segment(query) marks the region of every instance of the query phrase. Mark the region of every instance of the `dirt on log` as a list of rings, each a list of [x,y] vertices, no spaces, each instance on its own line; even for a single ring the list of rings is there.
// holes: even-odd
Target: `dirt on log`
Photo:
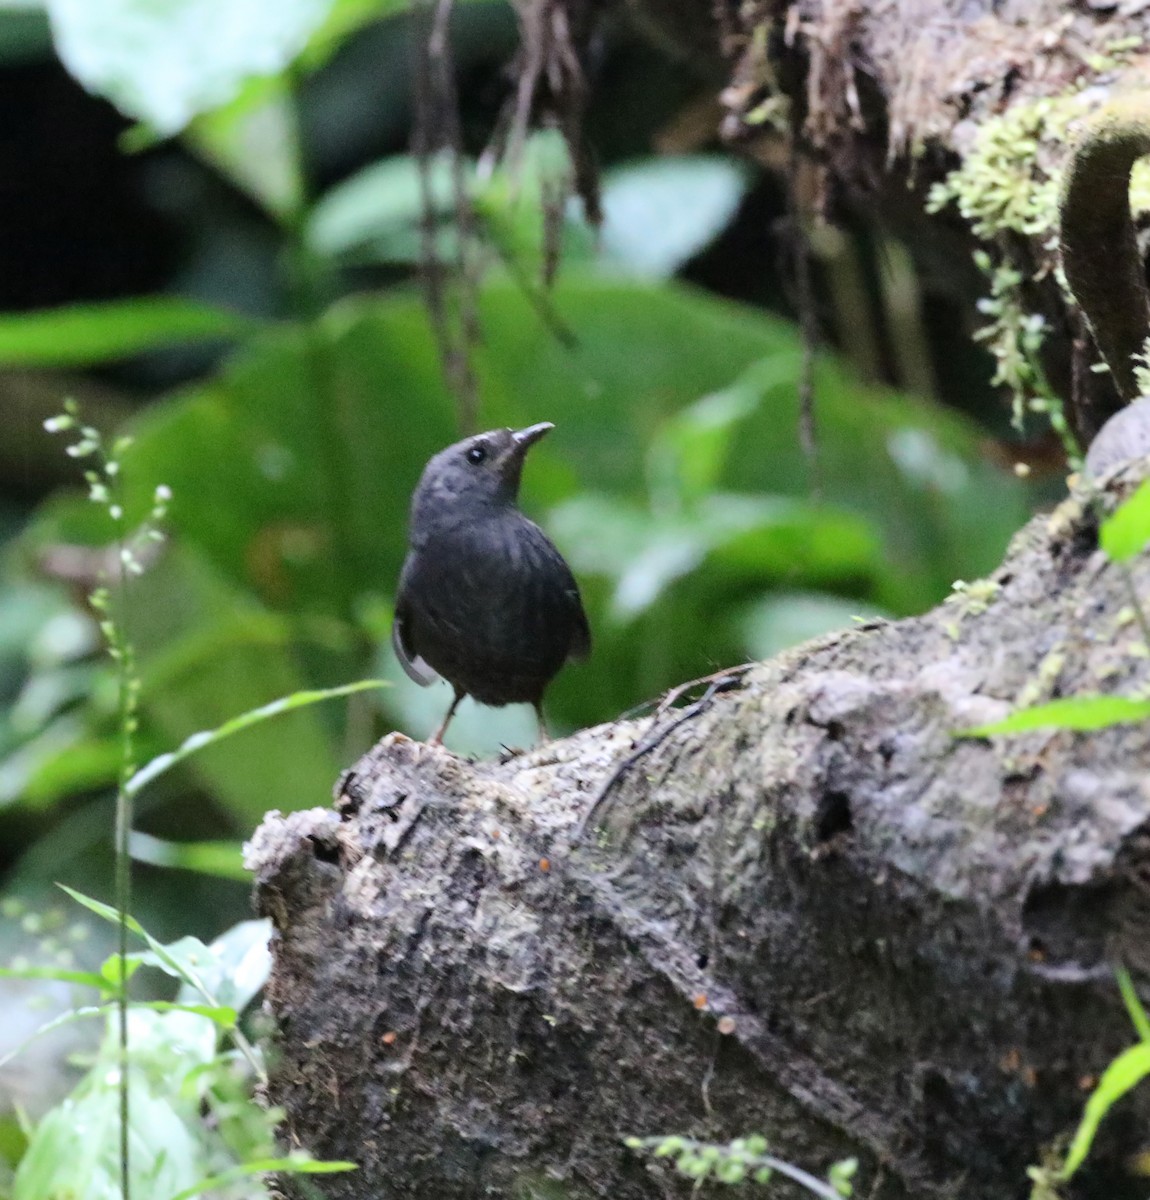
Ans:
[[[1135,1036],[1118,996],[1111,965],[1121,960],[1142,980],[1150,963],[1150,724],[963,740],[953,733],[1049,697],[1099,691],[1128,695],[1147,685],[1147,656],[1124,577],[1097,548],[1098,514],[1133,486],[1130,478],[1112,481],[1099,499],[1073,498],[1020,532],[999,571],[921,618],[859,627],[755,666],[700,703],[586,731],[501,762],[471,762],[392,733],[341,779],[334,808],[267,817],[248,850],[260,910],[274,919],[274,969],[266,1000],[279,1032],[270,1100],[285,1107],[284,1141],[361,1167],[322,1182],[329,1198],[613,1197],[624,1200],[690,1195],[691,1184],[624,1146],[623,1136],[680,1133],[716,1140],[763,1132],[774,1152],[817,1173],[849,1153],[861,1158],[857,1196],[1006,1200],[1028,1194],[1026,1174],[1077,1121],[1090,1083]],[[1070,1194],[1114,1200],[1146,1192],[1125,1171],[1150,1112],[1150,1095],[1137,1089],[1105,1122],[1094,1155]],[[611,775],[619,775],[582,838],[577,826]],[[1150,595],[1150,560],[1133,566],[1137,591]]]

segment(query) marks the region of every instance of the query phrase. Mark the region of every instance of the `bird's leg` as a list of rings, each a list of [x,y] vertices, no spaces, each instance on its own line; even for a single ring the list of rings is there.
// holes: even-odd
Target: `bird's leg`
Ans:
[[[456,687],[454,698],[441,724],[428,741],[427,745],[441,745],[443,737],[456,710],[466,693]]]
[[[551,738],[544,715],[541,701],[534,703],[534,707],[538,724],[539,744],[545,743],[551,740]]]

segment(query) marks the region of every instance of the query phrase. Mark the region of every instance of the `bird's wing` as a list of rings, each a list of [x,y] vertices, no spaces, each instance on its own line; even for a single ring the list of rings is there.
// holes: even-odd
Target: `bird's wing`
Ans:
[[[402,574],[392,627],[391,638],[394,653],[404,671],[410,679],[420,686],[428,686],[440,678],[437,674],[412,647],[410,639],[410,627],[411,615],[410,608],[404,593]],[[407,574],[406,566],[403,575]]]
[[[540,610],[547,615],[547,619],[558,621],[571,629],[566,661],[582,661],[589,657],[591,649],[591,634],[578,586],[568,564],[552,541],[540,527],[526,518],[521,518],[518,533],[517,549],[519,553],[547,566],[542,576],[548,581],[541,593]]]
[[[569,593],[574,611],[575,619],[575,624],[567,660],[584,661],[590,656],[592,641],[590,627],[582,603],[580,593],[572,577],[572,585]]]

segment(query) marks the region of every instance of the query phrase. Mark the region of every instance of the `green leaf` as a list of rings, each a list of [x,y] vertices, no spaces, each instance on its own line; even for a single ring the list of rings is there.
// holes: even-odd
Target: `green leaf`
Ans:
[[[847,600],[829,593],[788,591],[774,592],[740,612],[738,622],[749,657],[756,659],[769,658],[790,647],[837,630],[851,628],[859,615],[889,617],[889,613],[858,599]]]
[[[242,1012],[265,985],[271,969],[270,941],[272,934],[271,922],[267,919],[241,921],[215,939],[208,948],[211,957],[202,962],[199,971],[201,982],[217,1001]],[[178,997],[183,1001],[191,1000],[192,993],[185,987]]]
[[[189,1200],[206,1192],[223,1188],[244,1178],[275,1172],[297,1174],[326,1174],[358,1169],[358,1164],[345,1161],[322,1161],[301,1156],[271,1159],[253,1160],[202,1180],[173,1196],[170,1200]]]
[[[329,189],[313,207],[308,223],[307,236],[311,248],[320,255],[332,257],[371,248],[371,261],[416,262],[421,251],[422,190],[419,165],[412,155],[401,155],[376,162]],[[454,203],[450,163],[441,156],[431,160],[428,170],[432,212],[442,217],[452,212]],[[473,167],[465,168],[469,183],[473,176]]]
[[[789,497],[706,495],[689,512],[653,513],[606,496],[585,493],[552,512],[550,524],[578,570],[607,574],[613,581],[612,616],[629,622],[650,608],[672,584],[697,568],[711,556],[733,576],[745,575],[763,582],[773,577],[793,579],[808,571],[811,578],[853,578],[877,563],[874,536],[864,523],[845,513],[822,509]]]
[[[88,736],[83,723],[72,714],[67,714],[54,721],[35,737],[20,745],[0,761],[0,808],[13,802],[33,807],[46,807],[63,797],[112,785],[117,779],[122,752],[118,737],[96,739]]]
[[[126,789],[129,795],[136,795],[143,787],[178,763],[207,747],[272,717],[323,701],[386,685],[382,680],[363,680],[339,687],[296,692],[239,715],[212,730],[207,730],[191,735],[175,751],[158,756],[134,774],[127,782]]]
[[[52,980],[96,988],[102,991],[107,988],[108,983],[104,976],[93,972],[41,966],[31,966],[19,968],[0,967],[0,978],[39,980]]]
[[[334,1175],[336,1171],[359,1171],[359,1164],[312,1158],[299,1157],[295,1158],[266,1158],[254,1159],[249,1163],[244,1163],[200,1181],[189,1188],[172,1196],[172,1200],[192,1200],[192,1196],[197,1196],[256,1175],[268,1175],[272,1171],[280,1171],[287,1175]]]
[[[121,917],[115,908],[77,891],[63,884],[56,885],[79,904],[104,920],[114,925],[118,925]],[[129,930],[139,936],[150,940],[150,937],[136,919],[129,914],[125,919],[125,924]]]
[[[251,876],[242,865],[242,842],[235,841],[171,842],[134,830],[131,836],[130,854],[134,860],[157,866],[185,869],[217,877],[247,882]]]
[[[11,1049],[0,1056],[0,1069],[19,1056],[27,1046],[37,1039],[68,1025],[93,1017],[103,1017],[113,1010],[112,1003],[97,1005],[92,1005],[69,1009],[41,1025]]]
[[[119,954],[113,954],[104,960],[100,968],[100,974],[104,981],[105,990],[113,994],[119,994],[138,969],[145,962],[142,954],[126,955],[122,961]]]
[[[145,1009],[161,1013],[180,1012],[205,1017],[226,1032],[235,1028],[238,1020],[238,1014],[235,1008],[224,1005],[213,1006],[200,1004],[165,1001],[133,1001],[132,1008]]]
[[[640,276],[667,278],[717,236],[728,223],[745,193],[749,174],[730,158],[670,156],[651,159],[636,165],[617,168],[608,175],[603,188],[604,221],[600,235],[606,254]]]
[[[761,401],[763,392],[761,372],[754,372],[749,379],[745,374],[726,388],[704,397],[677,413],[662,425],[653,438],[648,455],[648,472],[653,503],[657,507],[685,505],[699,500],[718,485],[727,460],[728,451],[737,426],[755,410]],[[779,363],[780,372],[789,375],[787,364]]]
[[[1060,699],[1019,711],[999,721],[957,732],[959,737],[986,737],[991,735],[1017,733],[1046,728],[1056,728],[1079,731],[1091,731],[1141,721],[1150,716],[1150,701],[1125,697],[1096,695],[1084,695]]]
[[[1100,525],[1099,538],[1101,547],[1112,561],[1125,562],[1137,555],[1150,539],[1150,480],[1144,480],[1129,498],[1125,501]]]
[[[1087,1102],[1082,1119],[1071,1143],[1060,1177],[1064,1181],[1070,1179],[1086,1158],[1100,1123],[1116,1102],[1150,1073],[1150,1043],[1140,1042],[1122,1053],[1109,1064]]]
[[[292,694],[308,684],[299,660],[305,655],[324,663],[327,677],[349,679],[363,673],[352,660],[341,657],[338,639],[319,656],[311,644],[311,624],[302,613],[294,619],[263,608],[250,590],[227,578],[184,538],[168,546],[161,560],[133,586],[131,630],[143,683],[141,705],[151,737],[148,749],[177,745],[197,730],[215,728],[279,696]],[[339,725],[313,706],[303,706],[273,721],[255,723],[239,738],[214,739],[183,765],[231,813],[236,830],[245,832],[264,814],[269,790],[282,797],[296,796],[296,807],[317,803],[327,795],[340,761],[334,734]],[[234,504],[214,506],[233,520],[241,512],[253,516],[238,498]],[[259,561],[263,527],[254,532],[249,561]],[[173,516],[187,507],[181,495],[173,501]]]
[[[120,110],[166,136],[182,130],[194,116],[230,102],[250,77],[276,75],[293,61],[328,16],[333,0],[212,0],[153,0],[145,5],[136,0],[47,0],[58,54],[69,71],[89,90],[112,101]]]
[[[1115,972],[1121,995],[1129,1016],[1142,1042],[1150,1042],[1150,1020],[1135,988],[1129,972],[1123,967],[1116,967]]]
[[[261,206],[281,221],[295,216],[303,201],[303,183],[298,130],[291,87],[285,76],[249,80],[232,102],[197,117],[188,130],[185,138],[193,150],[231,180]]]
[[[115,1070],[103,1069],[91,1072],[77,1092],[49,1111],[37,1126],[15,1176],[11,1200],[44,1200],[48,1197],[82,1197],[86,1200],[119,1200],[120,1196],[119,1103]],[[164,1081],[168,1094],[153,1091],[140,1072],[132,1077],[130,1096],[131,1188],[133,1196],[169,1196],[183,1189],[202,1175],[207,1165],[194,1130],[199,1117],[190,1100],[181,1100],[178,1089]]]
[[[232,312],[191,301],[159,296],[95,304],[74,305],[28,313],[0,315],[0,365],[7,367],[60,367],[112,362],[144,351],[172,345],[209,340],[233,340],[253,331],[256,322]]]

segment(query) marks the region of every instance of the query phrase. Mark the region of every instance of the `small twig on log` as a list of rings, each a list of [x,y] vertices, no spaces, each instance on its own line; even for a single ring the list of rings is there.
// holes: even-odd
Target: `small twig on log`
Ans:
[[[595,814],[607,798],[610,792],[628,770],[643,757],[655,749],[678,728],[707,709],[715,695],[734,686],[754,664],[745,664],[677,686],[664,696],[655,712],[652,727],[631,753],[620,762],[601,788],[595,799],[575,830],[575,840],[581,839]],[[709,684],[703,695],[679,713],[675,720],[660,728],[658,724],[660,718],[685,692],[703,683]]]

